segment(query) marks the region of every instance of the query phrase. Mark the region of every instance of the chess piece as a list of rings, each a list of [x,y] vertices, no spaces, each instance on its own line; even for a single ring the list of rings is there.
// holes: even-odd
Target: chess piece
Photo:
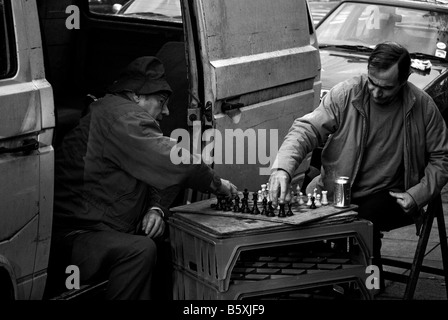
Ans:
[[[240,212],[240,208],[239,203],[240,203],[240,199],[238,195],[235,195],[234,200],[233,212]]]
[[[217,196],[217,202],[215,208],[215,210],[220,210],[224,209],[222,207],[222,202],[223,196]]]
[[[321,196],[322,195],[318,194],[316,196],[315,206],[318,208],[322,206],[321,200]]]
[[[305,204],[304,200],[303,199],[303,193],[301,192],[299,192],[299,196],[298,200],[299,198],[298,202],[299,206],[301,206]]]
[[[253,195],[253,206],[251,212],[252,214],[256,215],[260,214],[260,210],[259,210],[257,202],[258,194],[254,192]]]
[[[224,211],[232,211],[232,207],[233,203],[231,197],[226,197],[224,207]]]
[[[308,207],[312,205],[312,199],[311,201],[312,195],[310,192],[308,195],[308,200],[306,204]]]
[[[260,190],[258,191],[258,195],[257,202],[260,203],[261,203],[263,199],[262,191]]]
[[[315,204],[315,197],[313,196],[311,196],[311,202],[310,209],[315,209],[317,208]]]
[[[275,212],[275,209],[272,204],[272,201],[268,201],[268,203],[267,214],[265,214],[269,217],[274,217],[275,215],[274,210]]]
[[[292,216],[293,214],[292,209],[291,211],[292,203],[288,203],[288,211],[286,212],[286,216]]]
[[[279,210],[278,217],[286,217],[285,208],[285,203],[280,203],[279,206]]]
[[[313,196],[316,200],[317,194],[317,190],[319,189],[315,188],[313,190]]]
[[[328,191],[324,190],[322,192],[322,197],[321,202],[323,206],[328,205],[327,192]]]
[[[262,202],[262,208],[261,215],[266,215],[268,214],[267,203],[268,205],[267,199],[264,195]]]

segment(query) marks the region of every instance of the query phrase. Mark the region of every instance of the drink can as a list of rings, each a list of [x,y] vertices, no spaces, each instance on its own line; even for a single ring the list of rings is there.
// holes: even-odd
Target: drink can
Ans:
[[[334,191],[334,206],[340,208],[345,208],[350,206],[351,196],[351,192],[350,181],[349,177],[339,177],[335,180]]]

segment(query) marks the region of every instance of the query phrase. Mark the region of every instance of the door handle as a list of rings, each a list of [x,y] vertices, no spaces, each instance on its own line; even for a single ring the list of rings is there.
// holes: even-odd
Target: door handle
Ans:
[[[243,103],[235,103],[223,102],[221,108],[221,109],[223,113],[227,111],[238,109],[239,109],[245,106],[244,105]]]
[[[35,139],[24,139],[23,142],[22,146],[12,148],[0,147],[0,154],[12,153],[16,153],[20,152],[29,153],[39,148],[39,142]]]

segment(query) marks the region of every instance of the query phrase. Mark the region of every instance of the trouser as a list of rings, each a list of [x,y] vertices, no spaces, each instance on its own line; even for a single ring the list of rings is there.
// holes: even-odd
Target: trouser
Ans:
[[[396,228],[412,224],[413,220],[411,215],[405,213],[397,203],[395,198],[389,195],[389,191],[382,191],[363,197],[357,199],[353,199],[352,203],[358,205],[358,217],[364,219],[371,221],[373,224],[373,264],[378,266],[382,271],[381,256],[381,249],[382,243],[381,239],[382,235],[381,231],[389,231]]]
[[[76,235],[72,240],[71,263],[79,267],[80,273],[81,283],[85,283],[96,279],[107,278],[108,282],[106,294],[106,299],[126,300],[147,300],[151,298],[151,280],[157,258],[157,250],[155,242],[151,238],[141,235],[135,235],[112,231],[92,231]]]

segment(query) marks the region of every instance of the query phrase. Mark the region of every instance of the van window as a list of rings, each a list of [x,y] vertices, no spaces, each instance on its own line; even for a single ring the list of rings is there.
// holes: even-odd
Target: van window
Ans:
[[[10,0],[0,0],[0,66],[0,79],[11,77],[15,73],[16,67],[16,60],[14,46],[14,37],[12,25],[11,12],[11,5]]]
[[[115,16],[120,18],[124,17],[140,19],[144,19],[166,21],[182,23],[180,0],[89,0],[89,11],[94,14],[100,14],[107,15],[111,17]]]

